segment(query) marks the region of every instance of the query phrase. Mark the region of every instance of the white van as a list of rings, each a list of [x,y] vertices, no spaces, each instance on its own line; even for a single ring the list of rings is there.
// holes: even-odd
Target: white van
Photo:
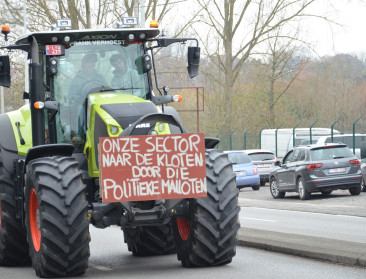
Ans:
[[[310,140],[310,128],[296,128],[295,131],[291,128],[287,128],[283,129],[277,129],[277,155],[276,152],[276,129],[264,129],[261,134],[261,149],[271,150],[278,158],[283,158],[286,153],[294,146],[300,145]],[[331,134],[331,128],[312,128],[312,141],[313,145],[319,138],[323,136],[327,136]],[[336,130],[333,130],[333,134],[340,134],[340,132]],[[293,139],[295,135],[295,140]]]
[[[335,143],[341,143],[339,142],[346,144],[353,152],[353,134],[341,134],[339,135],[333,135],[333,141]],[[366,142],[366,134],[355,134],[355,154],[359,159],[361,158],[361,154],[360,152],[361,148],[361,144],[362,142]],[[320,137],[317,141],[318,144],[331,143],[332,141],[332,140],[331,136],[322,136],[324,137]]]

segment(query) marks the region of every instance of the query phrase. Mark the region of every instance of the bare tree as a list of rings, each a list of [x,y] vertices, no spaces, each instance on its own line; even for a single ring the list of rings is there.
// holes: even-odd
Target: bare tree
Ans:
[[[276,30],[275,35],[268,34],[269,37],[265,44],[267,52],[261,55],[261,64],[259,68],[262,69],[257,72],[258,75],[256,79],[261,81],[262,87],[256,99],[265,102],[268,108],[263,111],[266,124],[269,128],[274,128],[276,124],[275,107],[277,103],[284,94],[288,92],[290,88],[298,76],[307,64],[310,58],[305,57],[301,57],[299,51],[302,46],[299,43],[298,32],[292,35],[285,36],[281,36],[282,28]]]
[[[308,7],[318,0],[281,0],[269,1],[261,0],[257,1],[217,0],[197,0],[203,11],[202,22],[208,26],[210,38],[205,41],[205,50],[208,56],[218,58],[217,65],[223,75],[222,84],[222,93],[225,97],[225,102],[224,104],[226,113],[223,115],[228,132],[231,132],[232,108],[232,99],[234,92],[234,87],[240,76],[240,71],[243,66],[255,49],[268,39],[275,30],[286,27],[291,28],[290,22],[298,21],[301,17],[311,16],[307,13]],[[198,36],[201,33],[197,31]]]
[[[72,29],[83,29],[94,28],[99,26],[106,27],[111,27],[124,16],[137,16],[139,0],[125,0],[121,1],[115,0],[69,0],[65,1],[59,0],[27,0],[28,28],[30,31],[45,30],[56,23],[56,19],[63,18],[72,18]],[[158,0],[145,0],[145,19],[150,18],[156,20],[161,21],[171,12],[174,7],[172,0],[156,1]],[[13,25],[23,25],[23,7],[19,0],[0,0],[0,3],[4,12],[1,20]]]

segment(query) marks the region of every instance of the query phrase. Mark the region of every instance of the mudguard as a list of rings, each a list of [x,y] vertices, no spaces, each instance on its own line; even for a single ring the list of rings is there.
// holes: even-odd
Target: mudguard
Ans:
[[[11,122],[7,114],[1,114],[0,117],[0,125],[1,129],[0,138],[0,146],[2,154],[4,168],[10,173],[14,173],[14,166],[13,164],[14,160],[21,159],[19,158],[24,158],[24,156],[19,155],[13,128],[11,124]]]
[[[173,115],[176,119],[178,122],[182,124],[182,121],[178,113],[174,107],[168,106],[164,106],[164,113]],[[181,133],[180,129],[181,128],[175,125],[169,124],[169,129],[170,127],[171,134],[177,134]]]
[[[33,147],[29,149],[25,160],[25,165],[27,165],[29,161],[39,158],[45,157],[60,156],[71,157],[74,149],[74,146],[71,144],[47,144],[45,145],[41,145]]]

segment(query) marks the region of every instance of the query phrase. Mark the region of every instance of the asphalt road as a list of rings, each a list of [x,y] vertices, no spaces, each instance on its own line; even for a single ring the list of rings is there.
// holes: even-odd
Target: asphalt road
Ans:
[[[263,208],[249,207],[242,207],[240,214],[240,219],[241,227],[248,228],[285,233],[318,237],[323,237],[327,238],[360,243],[366,243],[366,218],[346,215],[335,215],[316,213],[295,211]]]
[[[210,268],[183,268],[177,258],[175,254],[165,256],[151,257],[135,257],[128,251],[126,246],[123,241],[123,234],[118,226],[105,229],[97,229],[91,226],[90,228],[92,240],[90,245],[91,254],[89,267],[85,275],[79,278],[97,279],[95,278],[109,278],[113,279],[128,278],[155,278],[162,279],[166,278],[187,279],[236,278],[275,279],[330,279],[366,279],[366,269],[358,267],[345,266],[275,253],[262,250],[243,247],[237,247],[237,255],[233,258],[233,262],[226,266]],[[0,279],[10,279],[37,278],[32,268],[28,267],[0,267]]]

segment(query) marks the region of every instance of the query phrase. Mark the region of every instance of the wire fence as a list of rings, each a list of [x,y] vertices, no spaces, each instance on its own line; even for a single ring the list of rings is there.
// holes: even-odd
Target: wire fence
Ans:
[[[257,133],[249,133],[248,130],[240,135],[235,131],[228,135],[222,135],[218,134],[216,137],[220,139],[220,142],[216,148],[223,150],[234,150],[257,149],[266,149],[272,151],[279,157],[283,157],[285,150],[286,152],[294,146],[298,145],[315,144],[321,137],[326,138],[326,142],[341,142],[347,144],[350,149],[360,158],[362,144],[366,144],[366,125],[357,124],[357,120],[352,126],[346,127],[337,127],[337,130],[333,127],[323,128],[313,127],[301,128],[299,127],[271,129],[262,129]]]

